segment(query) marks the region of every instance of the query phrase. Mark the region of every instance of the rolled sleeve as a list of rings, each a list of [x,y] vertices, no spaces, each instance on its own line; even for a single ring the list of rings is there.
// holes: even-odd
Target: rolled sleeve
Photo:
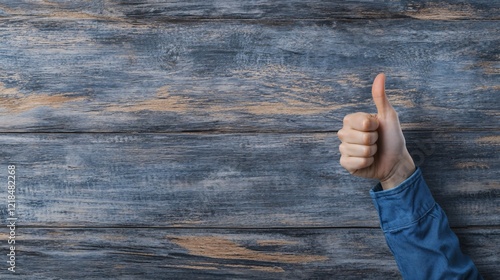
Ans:
[[[370,194],[380,217],[380,223],[384,232],[395,230],[408,226],[417,221],[433,208],[436,203],[422,175],[420,168],[417,168],[413,174],[398,186],[389,190],[383,190],[380,183],[370,190]]]
[[[369,191],[379,215],[381,228],[383,229],[387,244],[394,256],[404,280],[439,279],[483,279],[471,259],[461,251],[458,239],[449,226],[445,213],[435,201],[422,175],[421,169],[417,168],[413,174],[398,186],[389,190],[383,190],[380,183]]]

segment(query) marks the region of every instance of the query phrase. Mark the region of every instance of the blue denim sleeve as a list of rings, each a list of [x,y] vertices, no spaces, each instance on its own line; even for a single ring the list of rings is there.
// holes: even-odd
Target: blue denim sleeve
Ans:
[[[436,203],[422,175],[421,171],[418,167],[413,174],[398,186],[389,190],[383,190],[380,183],[372,189],[370,193],[380,218],[380,224],[385,236],[388,245],[394,256],[400,271],[404,279],[482,279],[472,260],[461,251],[458,239],[449,226],[448,220],[442,208]]]

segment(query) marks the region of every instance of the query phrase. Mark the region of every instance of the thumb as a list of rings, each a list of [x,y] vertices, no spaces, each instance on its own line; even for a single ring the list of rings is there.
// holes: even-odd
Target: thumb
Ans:
[[[377,109],[377,114],[378,116],[383,117],[394,110],[389,101],[385,93],[385,74],[381,73],[379,74],[378,74],[373,83],[372,88],[372,96]]]

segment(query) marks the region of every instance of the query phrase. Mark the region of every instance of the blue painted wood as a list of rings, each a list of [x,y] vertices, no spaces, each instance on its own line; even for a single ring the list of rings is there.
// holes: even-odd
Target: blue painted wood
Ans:
[[[70,14],[55,16],[7,16],[0,19],[0,27],[3,47],[0,51],[0,115],[4,121],[0,123],[0,132],[171,132],[194,131],[243,132],[302,132],[339,130],[343,115],[355,111],[374,111],[370,93],[371,82],[378,72],[386,72],[388,93],[407,129],[498,129],[498,47],[500,40],[497,22],[492,20],[452,21],[405,19],[391,19],[339,21],[264,21],[218,20],[158,23],[116,19],[102,19]]]
[[[378,227],[378,219],[368,192],[375,182],[353,177],[339,165],[338,139],[335,133],[267,134],[120,134],[70,133],[62,134],[49,133],[45,134],[0,134],[1,157],[6,161],[0,168],[6,176],[7,164],[15,164],[17,169],[18,192],[22,224],[33,226],[140,226],[252,228],[287,227]],[[500,149],[499,134],[495,132],[436,132],[432,134],[425,132],[406,133],[409,150],[422,169],[433,193],[448,213],[452,226],[500,226],[498,207],[500,203],[498,178],[500,177],[498,156]],[[7,209],[0,209],[3,218],[7,217]]]
[[[379,71],[388,74],[387,91],[400,116],[412,156],[421,167],[437,201],[442,205],[459,236],[464,250],[471,255],[486,280],[498,276],[499,135],[498,62],[500,2],[487,0],[463,1],[316,1],[235,1],[91,0],[61,1],[3,0],[0,9],[0,176],[6,176],[7,164],[17,164],[18,274],[0,270],[1,279],[136,279],[398,279],[399,275],[379,229],[376,214],[367,193],[373,182],[351,177],[339,166],[336,135],[345,114],[357,111],[375,112],[369,89],[373,78]],[[0,206],[0,216],[4,221],[9,213]],[[5,201],[8,193],[0,191],[0,199]]]
[[[81,279],[92,279],[274,279],[401,279],[394,260],[379,229],[280,229],[241,230],[199,229],[117,228],[80,228],[74,229],[46,228],[27,228],[22,230],[24,239],[20,241],[19,250],[18,279]],[[466,251],[474,260],[485,279],[494,279],[498,272],[498,256],[495,245],[499,243],[500,233],[498,229],[460,229],[457,233]],[[5,277],[11,276],[1,269],[0,276]]]

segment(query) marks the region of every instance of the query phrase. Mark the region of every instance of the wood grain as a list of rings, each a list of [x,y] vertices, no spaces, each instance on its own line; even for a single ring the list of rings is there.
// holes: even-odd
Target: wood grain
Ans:
[[[221,227],[263,228],[272,227],[337,227],[359,226],[378,227],[378,220],[368,192],[375,182],[359,179],[349,175],[339,164],[338,140],[335,133],[289,134],[49,134],[5,134],[0,136],[1,157],[8,161],[0,169],[7,170],[6,164],[17,164],[19,212],[21,224],[35,226],[121,226]],[[499,134],[495,132],[463,133],[437,132],[414,132],[406,134],[409,148],[416,161],[424,170],[424,174],[436,198],[449,215],[453,226],[500,225],[498,213],[500,195],[498,154],[500,149]],[[2,217],[7,217],[6,209],[1,209]]]
[[[497,21],[449,21],[402,19],[387,20],[254,22],[238,20],[216,21],[197,21],[166,23],[137,23],[113,19],[100,20],[68,16],[7,16],[0,19],[0,31],[3,47],[0,51],[0,132],[173,132],[196,131],[249,132],[276,132],[333,131],[339,129],[344,115],[356,111],[375,112],[369,91],[375,73],[385,71],[388,77],[387,90],[407,129],[464,129],[473,128],[496,129],[500,121],[498,111],[498,48],[500,37]]]
[[[379,229],[298,229],[276,230],[161,229],[117,228],[94,229],[90,228],[72,229],[41,229],[23,228],[16,244],[18,244],[17,279],[23,279],[27,276],[35,276],[39,279],[73,279],[85,275],[87,279],[106,279],[113,278],[128,279],[139,277],[147,279],[159,278],[164,279],[343,279],[400,279],[398,269]],[[472,257],[485,279],[493,279],[498,273],[498,256],[500,233],[498,229],[461,229],[456,231],[461,241],[463,250]],[[7,275],[6,270],[1,270],[0,275]]]
[[[421,167],[434,196],[444,208],[465,252],[471,255],[485,279],[496,279],[500,273],[498,265],[500,177],[499,88],[500,2],[487,0],[393,1],[203,0],[177,1],[155,0],[2,0],[0,10],[0,172],[9,164],[16,164],[18,226],[17,231],[17,274],[0,269],[0,278],[9,279],[400,279],[397,267],[385,243],[368,191],[375,182],[350,177],[338,164],[338,141],[335,134],[345,114],[357,111],[375,112],[369,90],[373,78],[380,71],[388,75],[387,91],[400,116],[412,156]],[[0,207],[0,218],[7,218],[6,207]],[[6,244],[7,234],[0,231],[0,239]],[[6,201],[6,192],[0,192],[0,200]]]
[[[128,19],[154,21],[192,19],[254,19],[282,20],[297,19],[351,19],[394,18],[409,18],[443,20],[499,19],[500,4],[495,1],[477,0],[459,2],[451,0],[431,1],[422,0],[406,1],[380,1],[376,2],[367,0],[343,1],[329,1],[311,0],[306,2],[295,0],[260,1],[252,0],[247,1],[223,0],[204,1],[200,0],[193,1],[139,0],[100,0],[88,1],[84,0],[66,1],[3,0],[0,9],[3,15],[22,15],[52,17],[64,17],[73,16],[79,18],[112,19]]]

